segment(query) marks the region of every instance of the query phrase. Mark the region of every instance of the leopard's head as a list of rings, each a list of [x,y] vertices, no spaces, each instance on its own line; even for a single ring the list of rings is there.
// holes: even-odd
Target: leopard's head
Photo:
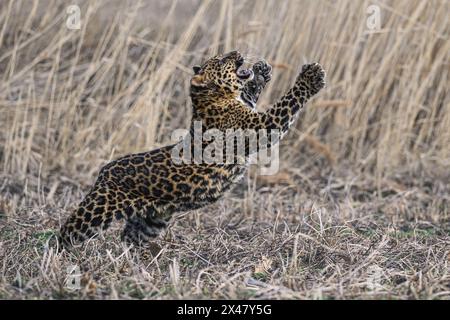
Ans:
[[[252,80],[254,75],[252,70],[243,67],[244,61],[242,54],[237,51],[233,51],[222,55],[218,55],[208,60],[200,66],[193,66],[194,74],[191,80],[191,93],[205,93],[228,97],[238,97],[246,83],[246,82]]]

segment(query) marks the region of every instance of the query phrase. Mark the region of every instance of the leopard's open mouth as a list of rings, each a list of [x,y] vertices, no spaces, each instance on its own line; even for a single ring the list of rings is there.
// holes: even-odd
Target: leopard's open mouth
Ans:
[[[245,68],[244,66],[244,62],[245,62],[243,57],[239,57],[239,58],[236,62],[236,75],[241,79],[245,80],[251,78],[249,77],[253,77],[253,72],[251,68]]]

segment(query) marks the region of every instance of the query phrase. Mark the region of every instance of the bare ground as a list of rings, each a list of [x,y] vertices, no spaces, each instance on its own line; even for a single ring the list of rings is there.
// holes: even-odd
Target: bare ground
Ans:
[[[171,227],[151,248],[143,250],[152,256],[124,246],[119,240],[120,225],[114,226],[112,231],[73,252],[56,253],[54,235],[61,222],[81,196],[79,187],[60,177],[46,183],[55,186],[52,190],[42,189],[43,182],[36,179],[25,185],[6,176],[0,192],[16,201],[3,201],[4,213],[0,226],[1,298],[107,298],[182,299],[186,298],[322,299],[450,299],[450,224],[449,220],[450,190],[445,178],[398,176],[378,182],[369,176],[356,176],[310,166],[303,176],[285,168],[275,176],[255,176],[252,171],[246,180],[220,202],[200,210],[178,216]],[[70,281],[70,266],[80,266],[80,289],[71,290]]]

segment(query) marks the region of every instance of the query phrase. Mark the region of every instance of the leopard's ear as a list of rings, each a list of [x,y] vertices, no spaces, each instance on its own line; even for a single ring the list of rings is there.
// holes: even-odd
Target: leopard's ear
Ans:
[[[191,85],[197,87],[206,87],[207,85],[204,75],[194,75],[191,80]]]
[[[201,67],[197,65],[193,66],[193,68],[194,74],[198,74],[201,70]]]

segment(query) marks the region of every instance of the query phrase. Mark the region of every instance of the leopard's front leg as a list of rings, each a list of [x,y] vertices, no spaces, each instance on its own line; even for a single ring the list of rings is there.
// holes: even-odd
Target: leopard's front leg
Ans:
[[[246,104],[254,109],[262,91],[271,79],[272,75],[272,67],[264,59],[255,63],[252,68],[254,75],[253,79],[245,84],[240,97]]]
[[[285,134],[296,119],[300,111],[309,99],[320,91],[325,85],[325,73],[322,67],[316,63],[304,65],[293,87],[280,99],[265,112],[263,113],[243,107],[242,109],[243,116],[234,124],[236,128],[256,130],[255,131],[263,129],[268,130],[279,130],[280,136]],[[274,143],[272,140],[267,147]]]
[[[319,64],[314,63],[312,64],[308,64],[303,66],[301,71],[297,78],[293,87],[278,101],[266,112],[262,115],[260,128],[269,129],[269,130],[278,129],[282,137],[286,133],[298,116],[299,112],[310,98],[319,92],[325,85],[325,72]]]

